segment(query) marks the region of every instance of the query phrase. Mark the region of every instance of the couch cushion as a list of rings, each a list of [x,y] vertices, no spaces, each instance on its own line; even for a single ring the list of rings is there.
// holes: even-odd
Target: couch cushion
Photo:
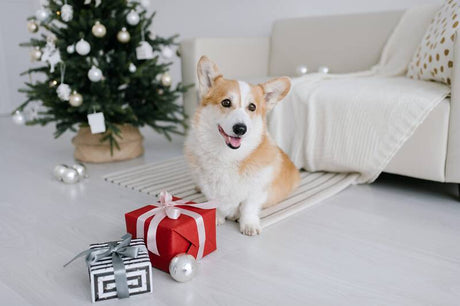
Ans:
[[[365,70],[376,64],[380,58],[381,52],[388,38],[402,15],[403,11],[391,11],[374,13],[310,17],[281,20],[275,22],[272,32],[271,42],[269,74],[275,76],[286,75],[290,76],[295,75],[297,66],[301,64],[307,65],[310,71],[316,71],[319,66],[328,66],[331,73],[342,73]]]
[[[409,65],[408,76],[415,79],[439,81],[450,85],[452,80],[453,60],[453,49],[456,32],[460,26],[460,0],[448,0],[435,14],[416,52]]]

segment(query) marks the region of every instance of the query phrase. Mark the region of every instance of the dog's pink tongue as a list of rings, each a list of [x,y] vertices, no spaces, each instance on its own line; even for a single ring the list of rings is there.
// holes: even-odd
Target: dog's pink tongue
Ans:
[[[229,136],[228,138],[230,143],[233,147],[238,148],[240,146],[241,142],[241,138],[233,137]]]

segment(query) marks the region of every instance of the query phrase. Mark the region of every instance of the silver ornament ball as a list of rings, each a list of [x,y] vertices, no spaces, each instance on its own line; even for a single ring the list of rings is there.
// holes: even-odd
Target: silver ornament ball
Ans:
[[[39,28],[39,26],[34,20],[30,20],[27,24],[27,29],[30,33],[34,33],[38,32]]]
[[[64,173],[68,168],[66,165],[62,164],[59,164],[55,166],[53,170],[53,174],[56,179],[60,181],[62,181]]]
[[[88,54],[91,50],[91,46],[90,45],[87,41],[82,38],[77,43],[75,48],[78,54],[84,56]]]
[[[68,46],[67,46],[66,50],[68,54],[73,54],[75,51],[75,45],[70,45]]]
[[[127,31],[125,27],[123,27],[121,31],[118,32],[117,36],[117,40],[122,43],[127,43],[129,42],[131,37],[129,32]]]
[[[81,163],[77,163],[72,166],[72,168],[76,170],[80,178],[81,179],[89,177],[87,175],[86,167]]]
[[[162,85],[167,87],[171,86],[172,82],[172,78],[171,77],[168,73],[164,73],[161,78],[161,81]]]
[[[305,65],[301,65],[297,66],[296,70],[296,74],[299,76],[301,76],[307,74],[308,70],[308,67]]]
[[[140,20],[140,16],[139,15],[136,11],[132,10],[131,10],[128,14],[126,18],[127,23],[132,26],[134,26],[138,24]]]
[[[161,53],[164,58],[169,59],[173,57],[174,53],[174,51],[168,46],[166,46],[162,48]]]
[[[148,9],[150,5],[150,0],[140,0],[140,4],[146,9]]]
[[[20,125],[21,125],[25,124],[26,120],[24,115],[22,111],[17,110],[12,116],[12,120],[15,124]]]
[[[92,28],[92,34],[96,37],[101,38],[105,36],[107,31],[106,32],[106,27],[98,21],[96,21]]]
[[[42,7],[43,8],[38,9],[35,14],[36,19],[40,21],[41,22],[45,21],[49,16],[49,11]]]
[[[69,104],[74,107],[78,107],[79,106],[83,103],[83,99],[82,95],[78,93],[75,91],[73,91],[69,98]]]
[[[192,279],[196,274],[197,270],[197,266],[195,258],[189,254],[177,254],[171,261],[169,266],[169,270],[171,277],[175,280],[179,282],[186,282]]]
[[[73,184],[78,182],[79,180],[79,176],[78,171],[72,168],[66,168],[62,175],[62,181],[67,184]]]
[[[36,47],[31,50],[30,55],[32,61],[39,61],[42,55],[42,52],[39,47]]]
[[[329,68],[326,66],[321,66],[318,68],[318,72],[324,74],[328,74],[329,72]]]
[[[101,81],[102,77],[103,77],[102,72],[101,70],[93,65],[89,71],[88,72],[88,78],[93,82],[97,82]]]
[[[131,62],[129,66],[129,70],[131,73],[135,73],[137,69],[137,67],[132,63]]]

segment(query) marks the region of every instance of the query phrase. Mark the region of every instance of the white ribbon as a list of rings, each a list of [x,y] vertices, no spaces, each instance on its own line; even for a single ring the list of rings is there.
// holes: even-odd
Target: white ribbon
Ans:
[[[185,208],[177,207],[178,205],[198,208],[203,209],[211,209],[216,208],[215,202],[211,201],[198,204],[188,204],[186,201],[182,200],[173,201],[171,195],[166,191],[162,191],[159,195],[159,202],[156,208],[150,210],[138,217],[136,225],[136,238],[144,238],[144,226],[147,219],[154,216],[151,221],[147,233],[147,249],[156,255],[160,255],[158,249],[156,238],[157,231],[159,223],[166,217],[173,219],[178,219],[182,213],[183,214],[191,217],[194,219],[197,226],[198,238],[199,244],[196,259],[198,260],[203,257],[204,247],[206,239],[204,220],[200,214]]]

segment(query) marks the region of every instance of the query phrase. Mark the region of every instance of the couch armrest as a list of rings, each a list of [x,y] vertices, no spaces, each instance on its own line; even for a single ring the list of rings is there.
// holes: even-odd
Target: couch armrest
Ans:
[[[458,34],[457,35],[454,44],[454,63],[451,84],[451,100],[449,120],[449,129],[447,147],[447,152],[445,173],[447,182],[460,183],[460,40]]]
[[[196,75],[196,66],[199,59],[202,55],[206,55],[216,63],[226,78],[242,78],[246,79],[250,78],[267,76],[268,72],[269,46],[269,37],[255,37],[253,38],[198,38],[185,40],[181,42],[180,48],[182,64],[182,82],[185,84],[196,84],[188,92],[184,94],[184,104],[185,112],[190,118],[199,102]]]

